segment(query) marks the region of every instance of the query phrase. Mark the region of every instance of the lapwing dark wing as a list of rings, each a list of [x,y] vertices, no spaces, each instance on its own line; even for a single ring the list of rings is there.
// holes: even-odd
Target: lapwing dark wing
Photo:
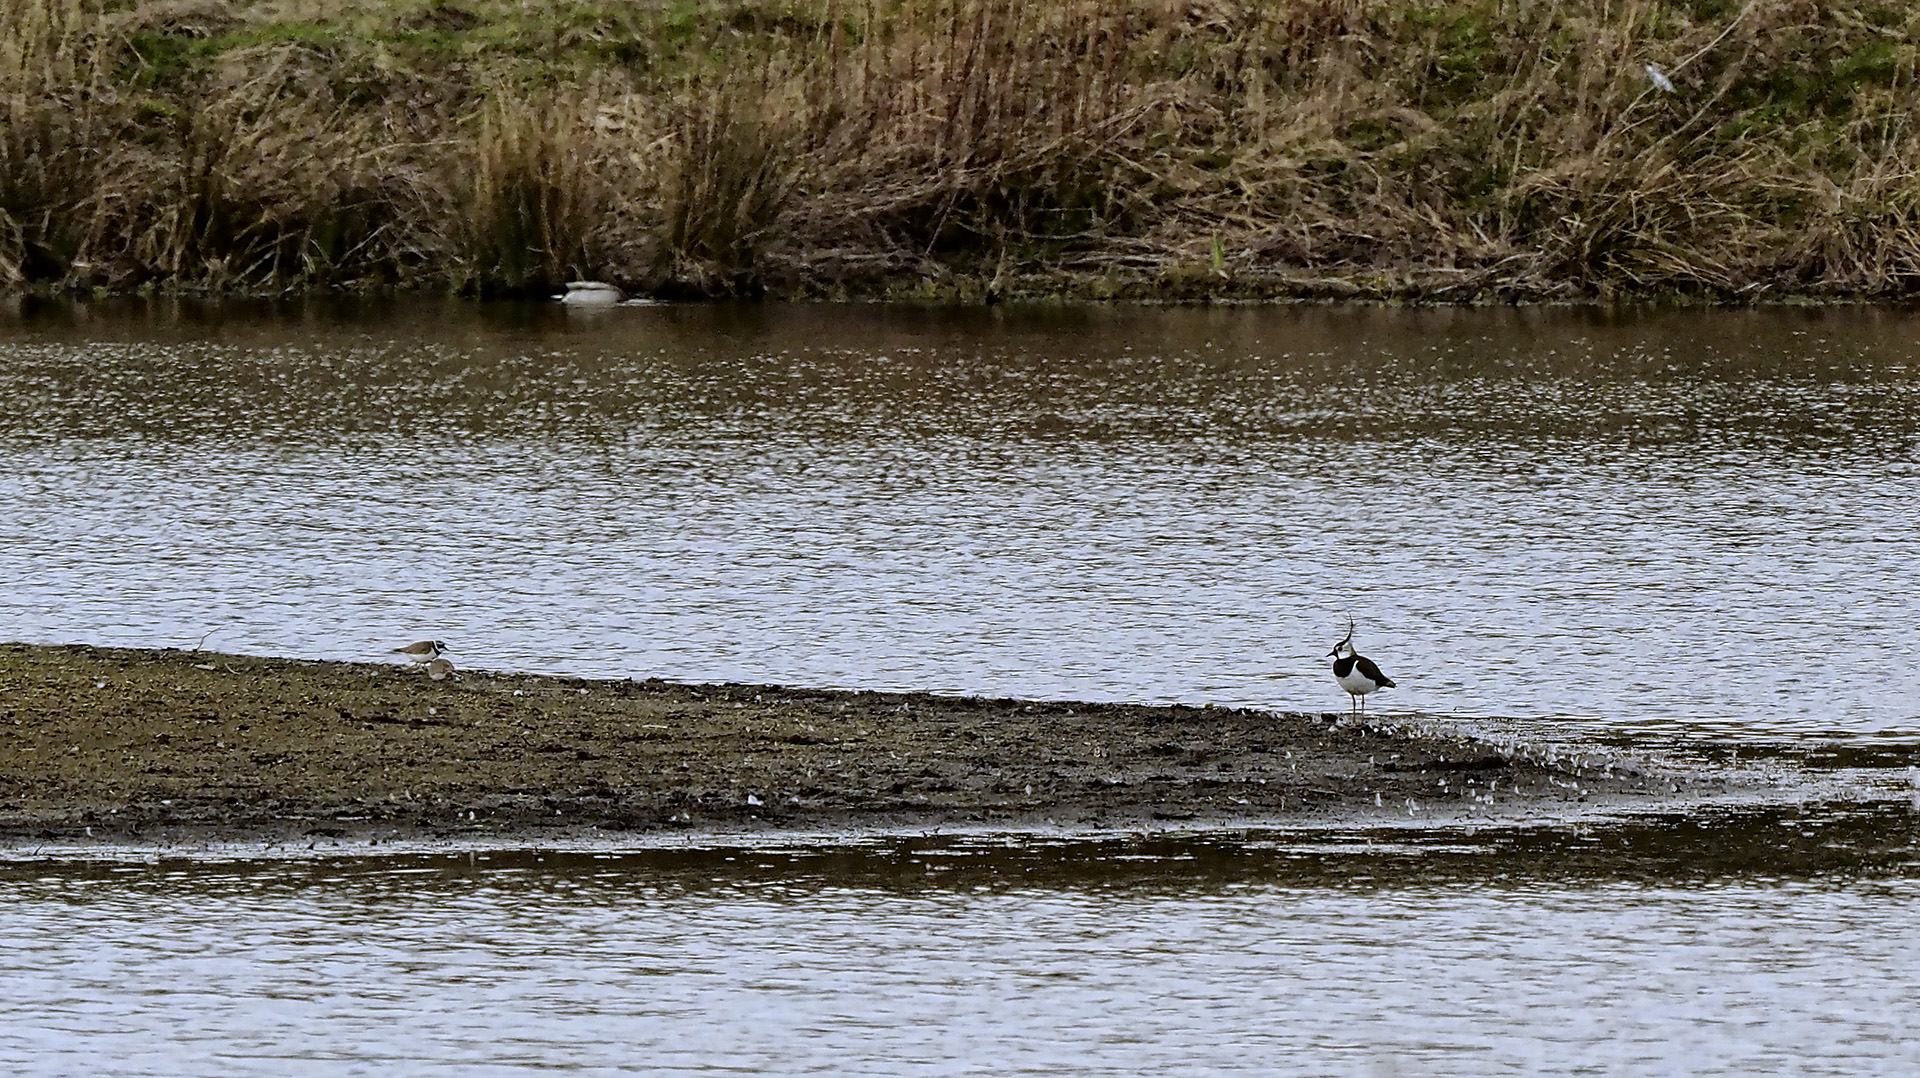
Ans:
[[[1333,659],[1333,672],[1338,685],[1350,695],[1350,712],[1364,713],[1364,696],[1379,689],[1395,687],[1395,682],[1385,675],[1373,661],[1357,653],[1351,642],[1353,627],[1350,622],[1349,633],[1329,654]]]

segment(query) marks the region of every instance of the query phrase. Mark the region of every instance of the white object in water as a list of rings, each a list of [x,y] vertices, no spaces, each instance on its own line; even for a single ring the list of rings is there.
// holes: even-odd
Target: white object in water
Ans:
[[[1667,75],[1657,64],[1649,62],[1644,65],[1645,70],[1655,87],[1664,92],[1671,93],[1676,92],[1676,88]]]
[[[554,297],[565,304],[579,306],[607,306],[618,305],[624,298],[622,293],[617,287],[603,282],[589,281],[573,281],[566,284],[566,293]]]

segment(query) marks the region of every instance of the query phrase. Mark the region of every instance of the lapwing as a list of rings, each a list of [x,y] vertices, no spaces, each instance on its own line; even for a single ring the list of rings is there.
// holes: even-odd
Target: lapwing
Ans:
[[[1386,676],[1373,661],[1358,654],[1351,642],[1353,627],[1350,622],[1349,633],[1329,654],[1333,659],[1333,672],[1338,685],[1350,695],[1350,713],[1356,712],[1364,714],[1364,696],[1378,689],[1395,687],[1395,682]]]
[[[393,649],[393,653],[406,655],[412,661],[418,663],[430,663],[450,650],[444,642],[433,640],[426,640]]]

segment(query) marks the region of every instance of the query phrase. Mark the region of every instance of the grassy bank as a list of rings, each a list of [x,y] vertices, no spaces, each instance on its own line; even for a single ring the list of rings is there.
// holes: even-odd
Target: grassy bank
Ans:
[[[1886,0],[1481,0],[1297,0],[1268,4],[1202,0],[677,0],[666,2],[454,0],[0,0],[0,287],[250,291],[377,286],[533,293],[582,275],[662,294],[886,295],[975,300],[999,295],[1400,297],[1454,301],[1642,295],[1714,298],[1905,296],[1920,288],[1920,7]],[[1653,86],[1647,62],[1672,74],[1673,93]]]

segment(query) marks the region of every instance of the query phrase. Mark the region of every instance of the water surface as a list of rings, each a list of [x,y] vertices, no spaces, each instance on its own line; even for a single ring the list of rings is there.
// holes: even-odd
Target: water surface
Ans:
[[[1588,736],[1912,740],[1920,720],[1920,637],[1912,599],[1920,489],[1920,318],[1882,310],[1693,312],[1105,309],[942,311],[876,307],[652,307],[600,313],[411,301],[376,305],[80,307],[16,314],[0,339],[0,636],[359,659],[428,634],[452,642],[465,665],[586,674],[1319,709],[1344,706],[1321,660],[1354,616],[1361,646],[1401,683],[1375,705]]]
[[[931,311],[876,307],[651,307],[574,318],[564,310],[418,302],[287,306],[84,305],[14,311],[0,330],[0,637],[363,659],[426,635],[450,641],[463,665],[566,673],[1320,709],[1344,707],[1322,657],[1355,617],[1361,645],[1401,683],[1374,704],[1525,734],[1752,755],[1822,772],[1768,802],[1499,828],[1132,835],[836,835],[543,850],[210,850],[13,849],[0,864],[9,945],[0,961],[0,1063],[25,1074],[1015,1074],[1879,1074],[1915,1069],[1919,806],[1903,769],[1920,757],[1912,515],[1920,466],[1919,318],[1885,310],[1655,313],[1329,309]]]
[[[11,943],[0,963],[0,1055],[21,1073],[126,1075],[358,1073],[969,1074],[1855,1074],[1904,1072],[1920,1061],[1911,971],[1920,959],[1920,816],[1904,801],[1728,810],[1705,815],[1476,832],[1376,831],[1135,836],[899,836],[818,844],[672,845],[640,850],[133,857],[0,865]]]

